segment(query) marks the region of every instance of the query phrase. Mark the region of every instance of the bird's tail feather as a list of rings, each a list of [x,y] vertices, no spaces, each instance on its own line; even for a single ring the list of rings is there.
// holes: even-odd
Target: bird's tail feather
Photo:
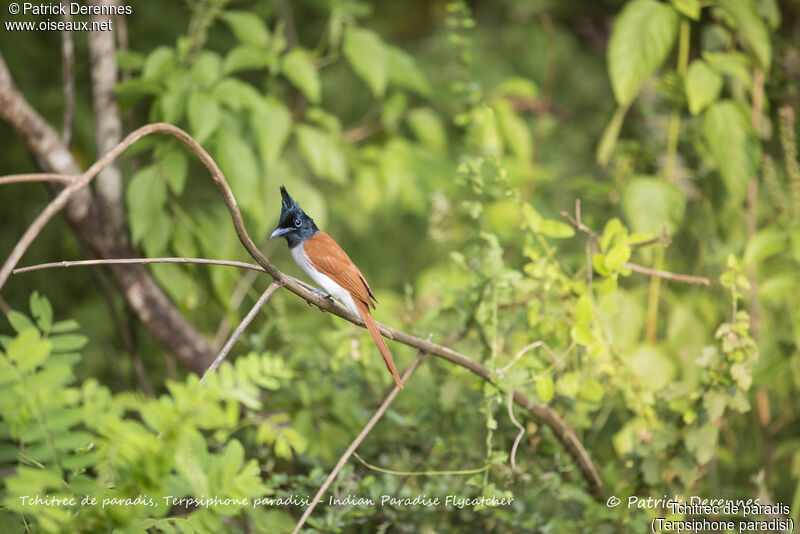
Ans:
[[[403,389],[403,384],[388,348],[374,320],[371,315],[368,306],[358,299],[353,299],[362,319],[363,320],[381,355],[387,368],[392,374],[397,385],[401,389]]]

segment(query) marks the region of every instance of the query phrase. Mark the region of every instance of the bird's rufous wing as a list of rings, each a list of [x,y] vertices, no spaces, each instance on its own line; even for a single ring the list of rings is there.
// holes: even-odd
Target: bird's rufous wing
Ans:
[[[371,300],[376,300],[369,285],[359,270],[337,243],[328,235],[323,232],[319,232],[303,242],[304,249],[312,266],[330,278],[350,293],[359,312],[384,361],[385,365],[392,375],[398,387],[403,390],[403,383],[397,369],[390,352],[369,310],[370,305],[374,308]]]
[[[312,266],[351,293],[354,299],[359,300],[373,307],[372,302],[375,298],[369,285],[359,270],[337,243],[327,234],[323,232],[318,232],[303,243],[306,254]]]

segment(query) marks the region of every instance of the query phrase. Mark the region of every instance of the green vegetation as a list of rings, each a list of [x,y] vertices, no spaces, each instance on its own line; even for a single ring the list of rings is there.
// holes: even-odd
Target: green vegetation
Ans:
[[[166,122],[184,129],[208,151],[229,181],[249,234],[280,271],[302,278],[281,240],[267,240],[280,212],[279,185],[284,184],[319,226],[337,240],[368,278],[379,300],[376,320],[451,348],[494,371],[492,384],[443,358],[426,358],[335,481],[304,527],[306,532],[648,532],[653,518],[702,518],[627,505],[627,497],[739,499],[786,505],[777,518],[798,518],[800,499],[800,196],[797,135],[800,10],[795,2],[772,0],[437,1],[199,0],[147,8],[139,2],[125,19],[128,47],[117,51],[119,112],[124,135],[147,123]],[[291,532],[315,492],[393,384],[366,330],[312,307],[285,289],[278,290],[236,343],[226,362],[203,383],[142,317],[123,282],[95,266],[12,274],[0,291],[6,319],[0,326],[0,520],[22,532]],[[176,138],[158,133],[139,140],[121,156],[123,230],[136,256],[252,260],[237,238],[222,196],[198,157]],[[268,275],[221,266],[163,263],[145,267],[197,334],[197,344],[217,352],[271,281]],[[0,50],[19,91],[50,123],[60,129],[64,103],[57,32],[1,32]],[[4,260],[51,196],[46,184],[0,184],[0,259]],[[75,32],[76,101],[70,152],[84,170],[97,160],[86,33]],[[100,255],[83,228],[56,217],[37,238],[18,266]],[[514,390],[550,408],[572,427],[604,482],[601,495],[594,495],[573,457],[547,424],[511,402]],[[42,171],[14,120],[3,112],[1,175]],[[383,496],[403,498],[514,498],[504,506],[380,504]],[[418,351],[388,341],[401,374]],[[327,499],[351,496],[379,504],[332,506]],[[611,495],[623,500],[618,508],[605,505]],[[772,514],[750,514],[748,520],[773,519]]]

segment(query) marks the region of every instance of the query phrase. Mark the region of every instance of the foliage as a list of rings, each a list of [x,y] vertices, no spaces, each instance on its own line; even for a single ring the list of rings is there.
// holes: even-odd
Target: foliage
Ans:
[[[280,208],[275,192],[284,183],[321,228],[335,236],[369,279],[380,300],[377,319],[422,336],[429,334],[493,369],[492,385],[440,360],[424,362],[359,452],[368,463],[410,475],[397,477],[351,462],[325,497],[507,496],[516,500],[508,507],[319,505],[308,524],[315,531],[643,532],[663,510],[612,508],[590,497],[570,456],[549,429],[515,407],[526,434],[510,461],[518,430],[507,413],[513,390],[550,406],[577,431],[611,495],[758,498],[800,506],[800,459],[796,435],[800,363],[796,273],[800,262],[800,172],[797,164],[793,37],[800,11],[772,0],[485,3],[435,2],[424,18],[414,14],[428,2],[411,2],[399,15],[390,3],[301,1],[272,3],[207,0],[188,3],[189,24],[175,24],[159,36],[142,33],[146,19],[129,19],[132,49],[117,56],[125,77],[115,90],[132,125],[164,120],[186,129],[219,163],[242,209],[249,231],[282,270],[297,274],[284,248],[266,240]],[[131,363],[87,274],[11,279],[7,302],[32,313],[8,312],[11,336],[2,337],[0,468],[13,470],[1,483],[3,522],[41,531],[289,532],[305,506],[292,501],[313,495],[346,445],[359,431],[391,381],[364,331],[313,311],[289,294],[278,292],[235,347],[231,359],[205,381],[170,370],[161,349],[137,326],[133,337],[159,394],[151,399],[137,392]],[[207,171],[174,139],[145,138],[124,159],[127,227],[143,255],[246,259]],[[156,265],[149,269],[183,312],[209,339],[226,335],[266,282],[218,267]],[[36,260],[66,259],[79,254],[62,229],[42,240]],[[709,277],[710,287],[660,281],[635,271],[636,266]],[[248,504],[168,505],[166,497],[248,499]],[[18,497],[37,494],[79,500],[74,505],[26,506]],[[389,343],[401,369],[410,361],[411,349]],[[133,501],[81,507],[85,495]],[[34,209],[34,193],[12,193],[24,199],[10,209]],[[73,293],[65,276],[85,277]],[[23,218],[9,225],[15,236],[24,231]],[[77,146],[92,145],[77,127]],[[28,163],[10,157],[19,173]],[[2,251],[14,245],[3,235]]]

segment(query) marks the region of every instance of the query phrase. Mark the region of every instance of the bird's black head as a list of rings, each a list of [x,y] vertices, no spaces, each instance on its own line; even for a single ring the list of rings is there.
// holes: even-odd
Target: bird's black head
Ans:
[[[318,232],[319,230],[312,219],[306,215],[295,200],[291,197],[283,186],[281,186],[282,208],[279,223],[277,227],[269,237],[272,238],[282,236],[286,238],[289,248],[293,248]]]

